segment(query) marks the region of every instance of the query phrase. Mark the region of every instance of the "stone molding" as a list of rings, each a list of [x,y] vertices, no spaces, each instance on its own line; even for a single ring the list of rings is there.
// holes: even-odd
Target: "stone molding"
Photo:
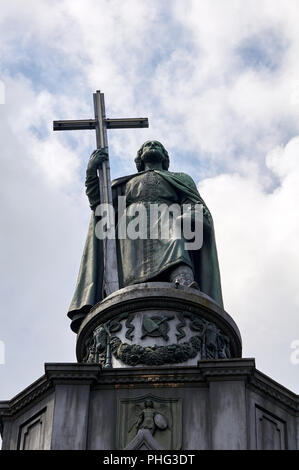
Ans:
[[[21,410],[22,410],[33,402],[37,402],[39,399],[43,398],[46,394],[52,387],[52,383],[43,375],[38,381],[34,382],[31,386],[27,387],[24,391],[17,395],[12,399],[8,401],[0,401],[0,427],[1,425],[2,417],[8,417],[15,416]]]
[[[299,415],[299,395],[297,395],[291,391],[283,387],[279,384],[260,372],[261,371],[255,371],[255,373],[251,378],[249,384],[250,388],[255,391],[261,392],[271,398],[276,402],[279,402],[286,407]]]
[[[45,363],[45,369],[46,375],[50,381],[56,384],[61,383],[68,383],[70,382],[75,383],[77,382],[81,384],[91,384],[95,382],[98,378],[101,372],[101,365],[90,364],[66,363],[68,364],[52,363]]]
[[[223,377],[232,377],[235,381],[238,377],[241,380],[247,380],[251,377],[255,370],[255,360],[250,358],[248,359],[240,359],[236,358],[238,359],[233,359],[217,361],[198,361],[198,367],[201,371],[201,373],[206,380],[209,381],[223,380]]]
[[[0,428],[2,428],[3,421],[17,416],[20,411],[44,398],[47,394],[54,391],[56,384],[63,383],[71,385],[89,383],[92,389],[111,388],[123,388],[148,386],[159,387],[177,386],[184,387],[192,387],[196,386],[209,387],[209,382],[220,380],[244,380],[249,388],[259,394],[263,394],[284,406],[293,413],[299,416],[299,396],[287,389],[259,371],[255,369],[255,359],[224,359],[217,361],[213,360],[199,361],[197,367],[178,367],[135,368],[103,369],[99,366],[93,364],[61,363],[55,363],[45,364],[46,374],[11,400],[0,402]]]
[[[91,364],[85,364],[82,366],[76,363],[45,363],[45,374],[39,379],[9,401],[0,401],[0,428],[1,430],[2,418],[8,418],[17,415],[19,411],[24,409],[31,404],[36,402],[45,397],[46,394],[54,390],[54,386],[59,383],[81,383],[79,384],[93,383],[98,377],[101,370],[100,366],[96,366]]]

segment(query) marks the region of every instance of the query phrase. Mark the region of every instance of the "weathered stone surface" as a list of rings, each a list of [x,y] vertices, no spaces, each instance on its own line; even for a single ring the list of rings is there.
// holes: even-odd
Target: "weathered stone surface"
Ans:
[[[82,450],[86,449],[88,414],[89,400],[90,386],[84,384],[82,385],[78,384],[72,387],[66,384],[65,385],[57,384],[55,388],[55,402],[53,422],[53,428],[51,444],[51,449],[59,450],[75,448],[75,449]]]
[[[3,441],[3,449],[33,448],[50,449],[117,449],[120,443],[117,431],[121,426],[120,419],[130,419],[130,412],[142,397],[152,396],[156,412],[166,417],[171,426],[168,403],[180,402],[182,417],[181,423],[182,449],[298,449],[299,397],[260,372],[256,370],[253,359],[201,360],[196,367],[170,367],[103,369],[93,364],[46,364],[46,375],[33,384],[12,400],[0,403],[0,419]],[[122,403],[134,404],[124,408],[122,413],[117,412]],[[159,434],[156,430],[153,437],[160,447]],[[145,424],[142,420],[139,431]],[[161,434],[165,432],[162,425]]]
[[[220,381],[211,378],[209,386],[210,416],[211,442],[212,448],[223,449],[232,449],[237,450],[246,449],[247,445],[247,433],[246,400],[245,396],[246,388],[243,381],[234,380],[226,381]]]

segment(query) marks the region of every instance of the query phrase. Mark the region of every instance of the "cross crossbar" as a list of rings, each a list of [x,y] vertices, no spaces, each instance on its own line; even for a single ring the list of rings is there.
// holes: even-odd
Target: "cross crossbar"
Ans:
[[[108,118],[104,120],[105,127],[108,129],[136,128],[145,128],[149,127],[148,118],[122,118],[108,119]],[[53,122],[53,131],[66,130],[79,130],[90,129],[92,130],[96,128],[97,123],[97,119],[86,119],[82,120],[61,120]]]

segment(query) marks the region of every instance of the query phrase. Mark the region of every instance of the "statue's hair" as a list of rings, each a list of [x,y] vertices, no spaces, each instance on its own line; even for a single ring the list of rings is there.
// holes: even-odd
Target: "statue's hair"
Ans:
[[[144,145],[149,141],[146,141],[140,148],[137,153],[137,155],[135,159],[135,162],[138,172],[140,172],[144,170],[144,163],[141,157],[143,150]],[[163,154],[163,157],[162,166],[164,170],[168,170],[170,161],[168,152],[166,150],[162,144],[160,142],[156,141],[157,142],[161,145]]]

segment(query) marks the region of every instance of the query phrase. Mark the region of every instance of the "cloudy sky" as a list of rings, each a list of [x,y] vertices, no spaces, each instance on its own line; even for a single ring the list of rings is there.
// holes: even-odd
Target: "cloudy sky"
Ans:
[[[0,0],[0,116],[1,272],[0,350],[5,345],[5,363],[0,365],[0,399],[9,399],[42,375],[44,362],[75,362],[75,335],[71,332],[66,314],[73,293],[90,215],[84,188],[86,162],[95,147],[95,133],[87,131],[53,133],[52,120],[89,118],[93,116],[92,92],[99,89],[105,92],[107,117],[148,116],[151,129],[110,131],[109,136],[112,178],[134,172],[133,159],[141,143],[148,138],[162,140],[171,155],[171,171],[183,171],[192,175],[214,218],[222,280],[225,308],[238,324],[243,340],[243,357],[256,357],[257,368],[299,394],[299,356],[293,348],[299,347],[299,223],[298,212],[299,188],[299,0],[152,0]]]

